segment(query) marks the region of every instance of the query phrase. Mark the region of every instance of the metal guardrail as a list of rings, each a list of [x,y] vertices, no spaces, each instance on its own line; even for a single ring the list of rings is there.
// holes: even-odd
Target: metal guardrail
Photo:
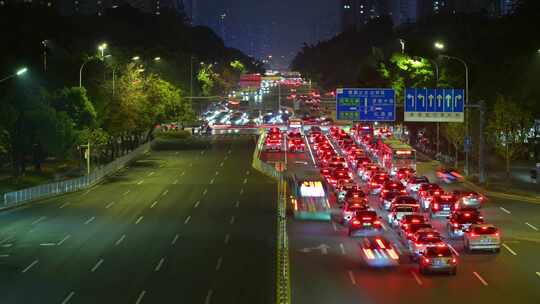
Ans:
[[[137,148],[128,154],[121,157],[104,166],[97,169],[89,175],[73,179],[51,183],[6,193],[3,196],[3,203],[0,207],[0,209],[9,208],[25,204],[32,201],[76,191],[91,187],[99,182],[105,177],[121,169],[135,158],[147,152],[150,148],[150,142],[149,142]]]
[[[260,154],[264,141],[265,135],[261,132],[255,151],[254,151],[252,164],[253,168],[267,176],[278,180],[277,193],[278,197],[277,204],[277,233],[276,256],[276,304],[291,304],[291,299],[290,273],[289,256],[289,248],[287,230],[286,224],[287,224],[286,210],[287,184],[283,175],[272,166],[265,163],[260,160]]]

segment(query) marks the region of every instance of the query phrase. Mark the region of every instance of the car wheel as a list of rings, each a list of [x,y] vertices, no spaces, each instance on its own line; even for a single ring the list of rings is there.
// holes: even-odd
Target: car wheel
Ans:
[[[451,272],[450,274],[454,276],[457,274],[457,268],[454,268]]]
[[[500,248],[498,248],[494,249],[495,254],[496,253],[499,253],[500,252]]]

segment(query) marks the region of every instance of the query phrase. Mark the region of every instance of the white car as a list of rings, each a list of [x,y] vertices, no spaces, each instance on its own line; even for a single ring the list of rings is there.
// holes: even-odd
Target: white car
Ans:
[[[416,193],[421,184],[425,183],[429,183],[429,179],[427,177],[423,176],[419,177],[411,177],[407,180],[404,183],[406,187],[407,192],[412,195]]]
[[[491,250],[495,252],[500,252],[501,242],[500,233],[498,229],[493,225],[489,224],[472,224],[464,233],[464,244],[465,250],[471,251],[474,250]]]
[[[393,227],[397,227],[403,216],[411,214],[413,214],[419,211],[419,206],[416,204],[412,205],[408,204],[404,204],[402,205],[398,205],[392,206],[389,213],[388,214],[388,220],[389,224]]]

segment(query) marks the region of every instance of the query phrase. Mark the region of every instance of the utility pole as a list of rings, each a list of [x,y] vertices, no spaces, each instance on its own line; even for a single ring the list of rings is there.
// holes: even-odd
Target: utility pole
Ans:
[[[43,50],[43,68],[44,72],[47,72],[47,40],[43,40],[42,42]]]
[[[479,103],[480,118],[479,119],[480,128],[479,143],[479,157],[478,161],[479,169],[479,183],[485,183],[487,178],[485,160],[485,140],[484,135],[485,121],[486,107],[485,103],[482,99]]]

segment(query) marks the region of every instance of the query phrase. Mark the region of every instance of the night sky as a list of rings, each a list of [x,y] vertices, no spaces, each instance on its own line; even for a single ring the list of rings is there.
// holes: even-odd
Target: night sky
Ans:
[[[272,68],[287,68],[290,61],[304,42],[312,43],[322,39],[326,39],[335,35],[339,29],[339,18],[340,0],[187,0],[196,2],[195,24],[207,25],[214,29],[216,33],[224,39],[227,46],[235,47],[240,49],[247,54],[261,59],[272,54]],[[220,23],[221,14],[226,14],[223,27]]]

